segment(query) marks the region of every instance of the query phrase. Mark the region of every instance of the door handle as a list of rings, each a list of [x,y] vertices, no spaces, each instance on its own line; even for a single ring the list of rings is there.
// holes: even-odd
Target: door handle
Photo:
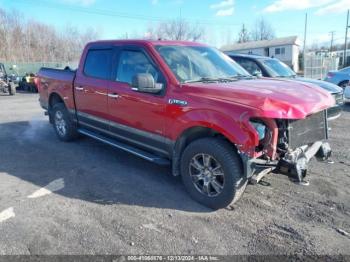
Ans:
[[[78,91],[84,91],[84,88],[82,87],[76,87],[74,88]]]
[[[115,99],[119,98],[121,96],[115,93],[111,93],[113,94],[108,94],[108,97]]]

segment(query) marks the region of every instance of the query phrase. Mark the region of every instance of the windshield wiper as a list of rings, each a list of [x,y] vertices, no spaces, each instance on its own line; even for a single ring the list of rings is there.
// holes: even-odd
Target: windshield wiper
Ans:
[[[294,78],[297,76],[295,75],[288,75],[286,76],[280,75],[276,77],[283,78]]]
[[[202,77],[202,78],[194,80],[187,80],[183,82],[186,83],[190,83],[203,82],[207,83],[218,82],[230,82],[238,80],[236,77],[236,79],[232,77],[223,78],[225,77],[219,78],[214,78],[206,77]]]
[[[244,75],[239,73],[233,76],[231,76],[231,78],[242,79],[242,78],[245,79],[253,79],[256,77],[249,75]]]
[[[204,77],[194,80],[188,80],[183,82],[185,83],[189,83],[204,82],[208,83],[215,82],[230,82],[237,81],[243,79],[254,79],[254,77],[250,75],[236,74],[231,76],[225,77],[220,77],[216,78]]]
[[[201,78],[193,80],[187,80],[183,82],[185,83],[189,83],[204,82],[217,82],[218,80],[216,78],[202,77]]]

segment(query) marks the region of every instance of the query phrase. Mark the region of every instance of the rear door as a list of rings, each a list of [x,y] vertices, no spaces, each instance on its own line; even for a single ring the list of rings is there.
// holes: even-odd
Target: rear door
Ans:
[[[88,50],[86,54],[85,63],[81,65],[77,73],[74,83],[75,100],[79,124],[87,128],[97,129],[105,132],[109,127],[107,118],[108,116],[107,98],[109,85],[111,78],[111,63],[113,55],[113,49],[108,47],[92,48]]]

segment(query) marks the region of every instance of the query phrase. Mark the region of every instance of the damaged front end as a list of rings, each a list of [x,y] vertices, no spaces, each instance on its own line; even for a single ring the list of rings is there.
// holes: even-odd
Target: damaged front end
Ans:
[[[243,157],[245,164],[245,169],[247,176],[253,183],[257,183],[264,175],[273,170],[275,170],[290,177],[299,184],[304,185],[309,184],[305,179],[307,172],[309,162],[314,156],[320,161],[326,161],[331,155],[331,149],[329,145],[326,141],[328,138],[328,132],[327,111],[325,110],[299,120],[281,119],[277,119],[273,125],[267,122],[266,137],[259,145],[256,149],[260,152],[260,156],[256,158]]]

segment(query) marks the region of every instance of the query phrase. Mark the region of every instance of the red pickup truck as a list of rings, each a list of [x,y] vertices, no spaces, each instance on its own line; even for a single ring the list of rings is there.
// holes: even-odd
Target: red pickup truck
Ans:
[[[190,195],[199,202],[214,209],[222,208],[238,200],[245,189],[247,182],[277,167],[283,173],[289,174],[297,183],[306,184],[305,177],[308,161],[314,156],[322,160],[328,159],[331,151],[326,141],[328,136],[327,109],[335,104],[335,100],[328,93],[310,84],[272,79],[257,79],[251,76],[242,68],[218,50],[201,44],[188,42],[132,40],[119,40],[117,41],[100,41],[87,44],[82,55],[77,71],[42,68],[38,74],[37,82],[40,93],[40,104],[46,111],[59,139],[63,141],[71,141],[81,134],[88,136],[158,164],[171,164],[174,176],[181,175],[184,184]]]

